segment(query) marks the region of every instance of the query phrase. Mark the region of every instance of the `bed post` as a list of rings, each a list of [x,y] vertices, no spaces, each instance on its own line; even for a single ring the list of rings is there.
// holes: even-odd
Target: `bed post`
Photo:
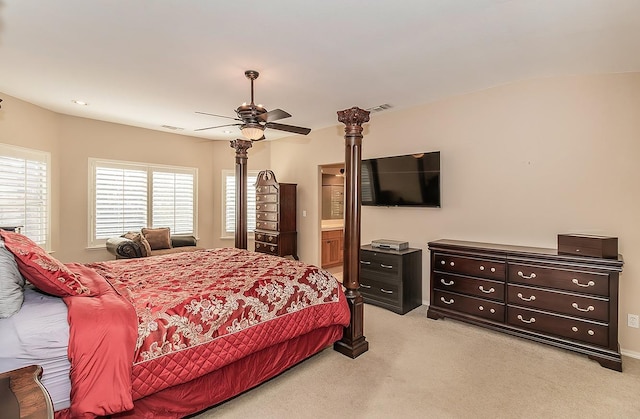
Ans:
[[[235,247],[241,249],[247,249],[247,162],[248,158],[247,151],[252,145],[252,141],[239,139],[230,141],[230,146],[236,150],[235,167],[236,198],[235,213]]]
[[[342,339],[334,344],[334,349],[339,352],[350,357],[355,358],[367,351],[369,345],[363,334],[364,313],[363,308],[363,299],[358,290],[359,286],[360,265],[359,261],[361,218],[361,198],[360,194],[361,184],[361,156],[363,123],[369,121],[369,111],[354,107],[352,108],[337,112],[339,122],[345,123],[345,196],[344,209],[345,216],[343,285],[347,288],[345,293],[351,314],[350,325],[345,328]]]

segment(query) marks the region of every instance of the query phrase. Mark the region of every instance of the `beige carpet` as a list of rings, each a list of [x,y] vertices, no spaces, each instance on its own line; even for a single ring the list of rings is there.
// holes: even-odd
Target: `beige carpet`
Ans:
[[[403,316],[371,305],[365,305],[365,334],[371,350],[354,360],[327,349],[262,385],[218,406],[193,417],[200,419],[219,418],[532,418],[640,418],[640,360],[623,357],[623,373],[607,370],[585,356],[450,320],[433,320],[426,318],[426,307],[422,306]]]

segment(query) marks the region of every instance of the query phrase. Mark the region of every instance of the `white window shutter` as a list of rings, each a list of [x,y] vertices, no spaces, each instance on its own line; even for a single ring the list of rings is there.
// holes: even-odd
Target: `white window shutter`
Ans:
[[[50,245],[48,241],[49,233],[49,222],[50,201],[49,194],[49,165],[50,157],[49,153],[1,144],[0,145],[0,226],[22,226],[21,232],[43,248],[49,249]]]

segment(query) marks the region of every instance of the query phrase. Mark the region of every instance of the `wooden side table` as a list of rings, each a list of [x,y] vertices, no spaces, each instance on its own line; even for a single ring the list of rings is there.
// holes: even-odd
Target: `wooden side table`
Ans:
[[[2,412],[2,418],[11,419],[53,419],[54,415],[53,403],[47,391],[41,383],[40,379],[42,375],[42,367],[33,365],[0,374],[0,412]]]

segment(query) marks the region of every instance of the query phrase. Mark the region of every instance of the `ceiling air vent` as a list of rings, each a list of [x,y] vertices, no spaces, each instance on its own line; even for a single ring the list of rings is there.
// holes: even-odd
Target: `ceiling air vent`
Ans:
[[[162,125],[161,127],[165,129],[174,130],[174,131],[179,130],[184,130],[184,128],[172,126],[166,125]]]
[[[383,104],[366,109],[372,113],[379,112],[392,108],[392,105],[388,104]]]

